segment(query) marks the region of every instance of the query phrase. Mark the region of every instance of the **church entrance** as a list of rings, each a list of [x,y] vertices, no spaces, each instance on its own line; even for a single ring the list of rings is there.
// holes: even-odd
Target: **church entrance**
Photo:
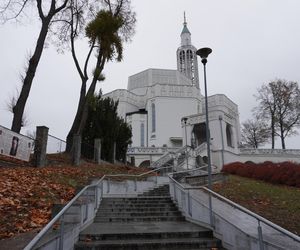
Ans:
[[[192,135],[192,143],[193,147],[196,147],[200,145],[205,142],[206,142],[206,124],[204,123],[198,123],[200,124],[196,124],[193,126]]]

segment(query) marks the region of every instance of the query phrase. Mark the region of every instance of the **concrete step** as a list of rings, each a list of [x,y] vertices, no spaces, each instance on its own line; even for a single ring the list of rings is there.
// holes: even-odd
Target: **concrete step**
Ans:
[[[176,208],[176,206],[175,205],[170,203],[171,204],[113,204],[102,206],[102,203],[100,207],[102,209],[125,209],[123,210],[130,209],[159,209],[164,208],[168,209],[172,208]]]
[[[168,201],[162,202],[164,201],[159,201],[161,202],[107,202],[104,204],[101,203],[101,206],[104,207],[139,207],[157,207],[170,206],[174,203],[172,203]]]
[[[187,222],[169,196],[169,191],[168,187],[164,186],[155,189],[133,198],[104,198],[101,203],[93,223],[82,232],[80,234],[79,241],[75,246],[75,250],[91,249],[112,250],[153,250],[176,250],[215,249],[222,249],[221,242],[213,237],[213,232],[209,229]]]
[[[123,197],[117,198],[103,198],[103,200],[102,202],[137,202],[148,202],[165,201],[172,201],[170,197],[170,196],[141,196],[137,197],[133,197],[127,198]]]
[[[114,240],[145,239],[154,239],[185,238],[189,237],[194,238],[201,238],[199,237],[209,238],[213,236],[212,231],[201,227],[197,228],[193,228],[189,230],[186,230],[186,226],[187,222],[182,222],[184,223],[183,228],[181,227],[175,230],[174,227],[170,230],[161,230],[161,228],[156,228],[156,230],[149,231],[148,229],[136,231],[138,230],[130,230],[130,226],[134,227],[133,224],[128,224],[129,226],[126,231],[122,231],[122,227],[124,227],[124,224],[117,224],[118,229],[111,231],[110,230],[106,231],[100,230],[99,232],[96,228],[93,232],[85,232],[81,234],[79,239],[82,241],[89,241],[93,240],[97,241],[102,240]],[[108,225],[104,223],[98,223],[98,227],[112,227],[111,223]],[[145,227],[147,226],[140,223],[136,223],[137,227]],[[165,225],[171,222],[160,222],[164,224],[164,228],[168,227],[168,225]],[[155,227],[155,224],[152,226]],[[175,225],[175,223],[172,224]]]
[[[141,250],[166,249],[178,250],[195,249],[212,250],[210,249],[215,248],[221,247],[221,243],[219,240],[210,238],[182,238],[178,239],[146,239],[124,240],[110,240],[100,241],[80,242],[75,245],[75,250],[86,250],[90,249],[97,250]]]
[[[100,214],[100,213],[119,212],[155,212],[174,211],[178,211],[177,207],[175,205],[173,206],[167,206],[155,207],[157,206],[151,207],[144,207],[140,208],[134,207],[129,207],[125,208],[125,207],[112,208],[104,207],[99,209],[97,213]]]
[[[130,212],[126,212],[122,211],[122,212],[106,212],[97,213],[96,218],[109,217],[139,217],[143,216],[146,217],[155,216],[153,217],[160,216],[181,216],[181,212],[177,211],[153,211],[147,212],[143,211],[137,212],[136,211]]]
[[[185,221],[185,217],[181,216],[154,216],[156,217],[150,216],[131,217],[123,217],[111,216],[109,217],[96,217],[94,221],[95,222],[124,222],[152,222],[171,221]]]

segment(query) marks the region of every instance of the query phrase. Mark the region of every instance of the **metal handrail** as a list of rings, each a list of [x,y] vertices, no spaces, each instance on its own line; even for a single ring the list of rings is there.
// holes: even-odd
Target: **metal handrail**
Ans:
[[[48,134],[48,137],[50,137],[65,143],[67,142],[63,140],[62,139],[57,137],[50,134]]]
[[[182,152],[185,152],[186,148],[190,148],[190,146],[188,145],[186,145],[180,148],[175,151],[169,151],[167,152],[157,160],[150,165],[155,167],[156,164],[161,164],[161,163],[162,160],[167,157],[171,157],[171,158],[167,160],[171,160],[173,156],[169,156],[171,155],[175,155]],[[164,164],[167,162],[163,162],[162,164]]]
[[[151,173],[156,172],[163,169],[170,168],[170,166],[166,167],[163,167],[159,168],[137,175],[121,174],[109,175],[105,175],[100,178],[96,183],[85,186],[72,200],[68,202],[56,216],[38,233],[29,243],[24,249],[25,250],[31,250],[38,242],[48,231],[64,214],[79,198],[87,189],[98,186],[105,178],[112,177],[121,177],[119,176],[128,177],[136,177],[136,178],[151,174]]]
[[[263,217],[262,217],[243,207],[238,204],[237,204],[223,196],[205,187],[199,187],[202,189],[216,197],[220,200],[221,200],[227,203],[233,207],[255,218],[259,221],[260,221],[276,230],[280,231],[281,232],[298,242],[300,242],[300,237],[281,227],[269,221]]]
[[[228,204],[237,209],[253,217],[259,221],[260,222],[262,222],[267,225],[289,237],[298,242],[300,242],[300,237],[294,234],[283,228],[282,228],[275,224],[260,216],[241,206],[228,199],[213,191],[205,187],[186,187],[184,186],[173,178],[173,174],[171,173],[167,175],[169,176],[169,178],[179,186],[183,190],[193,190],[200,189],[204,190],[209,193]]]

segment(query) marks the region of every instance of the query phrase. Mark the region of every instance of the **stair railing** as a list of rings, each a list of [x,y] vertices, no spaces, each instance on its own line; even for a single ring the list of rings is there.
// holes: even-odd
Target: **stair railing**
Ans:
[[[72,200],[68,202],[56,216],[34,237],[24,249],[25,250],[49,248],[50,244],[55,250],[57,245],[59,250],[73,249],[73,246],[76,242],[80,231],[92,223],[101,201],[104,195],[104,181],[107,180],[107,187],[106,192],[109,192],[110,186],[110,179],[118,177],[134,179],[135,185],[135,191],[137,191],[137,180],[146,177],[155,177],[155,183],[157,186],[158,180],[158,173],[164,170],[165,171],[172,172],[174,167],[170,166],[158,168],[138,175],[123,174],[105,175],[95,183],[85,186]],[[72,240],[68,240],[68,243],[64,245],[64,240],[65,236],[68,232],[73,235]],[[44,239],[48,237],[47,241]]]
[[[194,149],[194,153],[196,157],[197,156],[201,154],[201,153],[205,151],[206,153],[207,149],[207,143],[205,142],[201,144]]]
[[[205,187],[193,187],[179,183],[176,179],[172,178],[174,174],[169,174],[170,182],[170,193],[172,198],[177,204],[179,208],[186,216],[190,220],[209,227],[214,230],[214,233],[222,238],[223,243],[227,244],[227,246],[233,249],[240,249],[246,246],[244,245],[237,246],[242,242],[247,242],[251,247],[247,246],[247,249],[258,249],[262,250],[267,249],[276,249],[285,250],[283,249],[295,250],[300,249],[300,237],[258,215],[243,207],[220,195]],[[250,226],[242,229],[232,222],[229,221],[230,219],[219,212],[223,209],[217,203],[222,202],[224,208],[232,209],[232,213],[243,213],[249,217],[245,223],[250,224],[250,220],[255,225],[256,220],[256,234],[251,231]],[[213,197],[212,209],[213,215],[213,224],[210,224],[209,213],[209,206],[208,204],[209,196]],[[264,235],[264,231],[273,234],[272,238],[269,233]]]
[[[151,164],[151,168],[159,168],[163,166],[165,164],[171,160],[173,160],[176,155],[185,151],[187,146],[185,146],[175,151],[169,151],[157,160]]]

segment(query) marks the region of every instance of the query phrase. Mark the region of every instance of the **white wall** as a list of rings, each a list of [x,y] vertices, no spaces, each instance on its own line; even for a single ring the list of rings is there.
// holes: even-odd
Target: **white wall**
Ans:
[[[132,129],[132,131],[134,131],[132,138],[132,142],[131,146],[134,147],[141,147],[141,125],[143,122],[144,126],[144,147],[147,147],[147,114],[141,114],[137,113],[129,116],[127,116],[127,122],[131,125]]]
[[[197,108],[198,100],[195,98],[157,97],[155,99],[149,100],[147,106],[149,117],[148,121],[149,127],[149,146],[154,145],[157,147],[161,147],[165,144],[170,147],[172,146],[171,144],[170,137],[183,137],[182,133],[181,122],[182,117],[197,113]],[[155,139],[151,138],[152,123],[151,106],[151,101],[155,101],[156,113],[156,126]]]

